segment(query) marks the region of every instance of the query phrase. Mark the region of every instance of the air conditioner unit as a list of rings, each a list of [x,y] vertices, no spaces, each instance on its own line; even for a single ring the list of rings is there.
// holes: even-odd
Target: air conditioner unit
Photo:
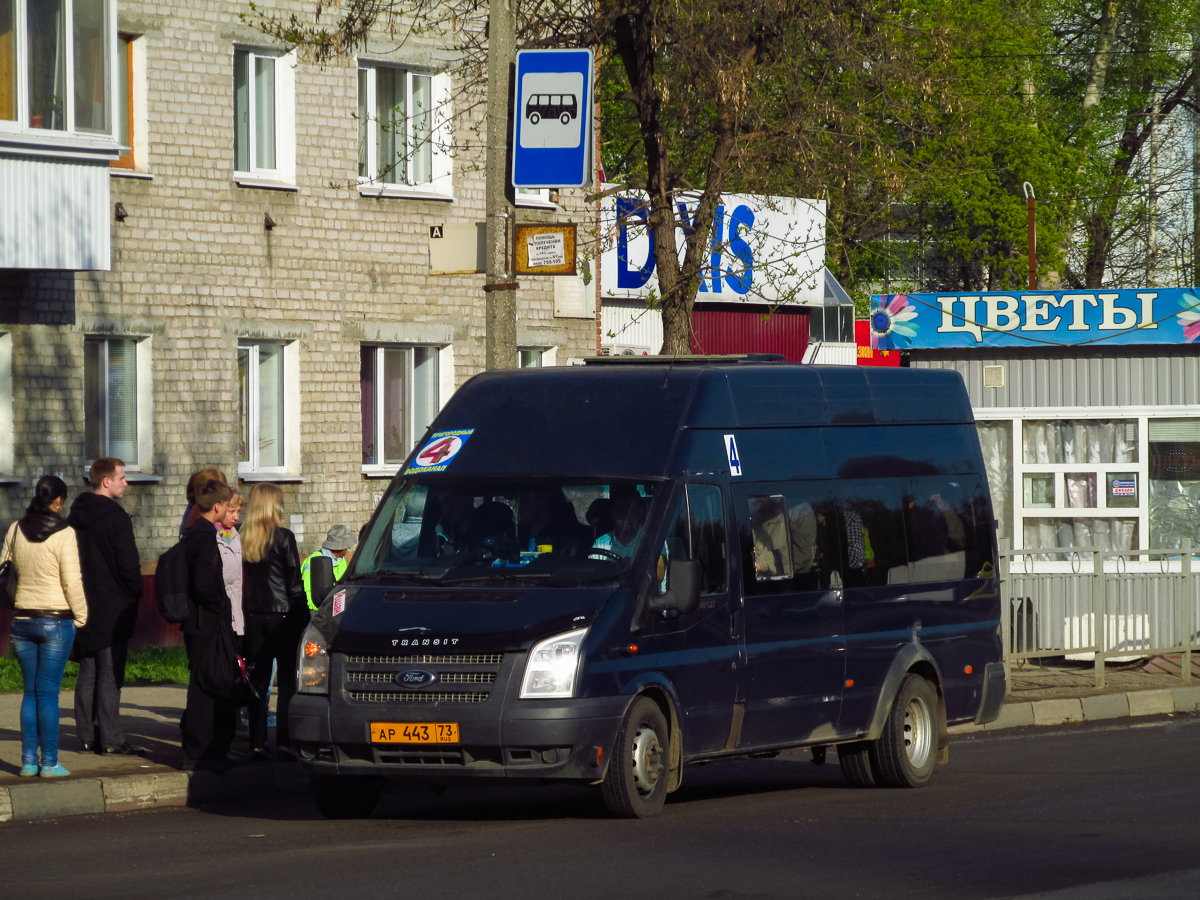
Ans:
[[[652,355],[648,346],[640,345],[619,344],[605,345],[601,349],[601,356],[645,356]]]

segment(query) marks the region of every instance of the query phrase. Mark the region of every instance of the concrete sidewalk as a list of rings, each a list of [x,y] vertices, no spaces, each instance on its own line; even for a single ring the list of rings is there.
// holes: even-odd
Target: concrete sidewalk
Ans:
[[[73,692],[61,693],[60,760],[73,774],[63,779],[20,778],[20,694],[0,694],[0,822],[30,820],[173,805],[192,805],[307,789],[307,778],[296,763],[244,763],[221,773],[181,771],[178,720],[184,706],[186,687],[176,686],[128,687],[122,693],[122,718],[131,744],[148,749],[145,757],[104,757],[80,752],[73,719]],[[1058,661],[1055,665],[1029,666],[1013,672],[1009,694],[999,720],[986,726],[963,725],[952,728],[951,734],[960,735],[1011,728],[1200,711],[1200,681],[1186,686],[1178,677],[1145,671],[1139,666],[1109,666],[1104,689],[1095,689],[1092,665]],[[240,738],[234,750],[247,746]]]
[[[20,778],[20,694],[0,694],[0,822],[54,818],[59,816],[131,810],[159,806],[195,805],[227,799],[269,795],[282,790],[307,789],[307,779],[295,763],[262,762],[241,764],[221,773],[180,771],[182,760],[178,722],[185,703],[186,688],[179,685],[125,688],[122,693],[122,721],[130,744],[147,749],[146,757],[101,756],[79,752],[79,742],[75,734],[72,691],[60,694],[60,762],[72,773],[68,778],[54,779]],[[246,749],[245,739],[239,738],[233,749]]]

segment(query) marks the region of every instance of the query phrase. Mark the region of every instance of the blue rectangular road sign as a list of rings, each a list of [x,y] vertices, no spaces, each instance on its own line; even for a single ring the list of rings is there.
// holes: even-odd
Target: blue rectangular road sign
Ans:
[[[592,49],[555,49],[551,50],[522,50],[517,53],[514,115],[512,181],[514,187],[537,188],[579,187],[592,183],[591,169],[593,133],[592,104],[594,63]]]

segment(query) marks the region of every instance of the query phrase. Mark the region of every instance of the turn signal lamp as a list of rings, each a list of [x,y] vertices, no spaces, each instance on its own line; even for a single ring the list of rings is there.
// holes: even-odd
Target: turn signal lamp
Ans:
[[[320,694],[328,694],[329,664],[328,648],[324,637],[314,624],[310,624],[302,639],[298,670],[298,689],[299,693]]]

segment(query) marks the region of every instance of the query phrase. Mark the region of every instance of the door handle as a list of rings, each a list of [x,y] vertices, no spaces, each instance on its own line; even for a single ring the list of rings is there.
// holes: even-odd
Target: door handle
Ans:
[[[739,637],[741,633],[742,623],[742,609],[736,609],[731,611],[731,618],[730,631],[731,637]]]

